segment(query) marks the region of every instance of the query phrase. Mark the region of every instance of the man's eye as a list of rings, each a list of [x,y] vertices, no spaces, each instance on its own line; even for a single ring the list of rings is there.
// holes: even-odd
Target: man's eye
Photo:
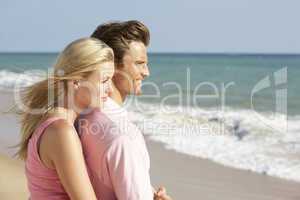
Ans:
[[[144,67],[148,64],[145,63],[137,63],[136,65],[139,67],[143,68]]]

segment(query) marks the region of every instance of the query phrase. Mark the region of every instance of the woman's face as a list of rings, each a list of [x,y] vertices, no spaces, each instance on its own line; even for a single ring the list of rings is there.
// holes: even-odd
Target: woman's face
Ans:
[[[108,97],[112,90],[112,84],[111,80],[114,73],[114,63],[112,62],[106,62],[101,64],[100,63],[99,69],[98,69],[94,71],[88,76],[86,80],[82,81],[79,82],[77,88],[76,92],[75,97],[76,104],[82,108],[93,107],[98,107],[102,108],[103,104],[103,102],[107,100]]]

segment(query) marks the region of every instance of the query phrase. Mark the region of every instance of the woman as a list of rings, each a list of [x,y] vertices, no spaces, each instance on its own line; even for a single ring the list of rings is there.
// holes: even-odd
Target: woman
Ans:
[[[114,72],[113,61],[113,52],[108,46],[99,40],[88,38],[83,38],[75,41],[68,45],[59,56],[54,68],[54,73],[52,77],[32,85],[24,90],[23,99],[23,105],[20,112],[21,116],[21,128],[22,138],[18,155],[26,161],[26,173],[31,200],[56,199],[95,200],[96,197],[89,179],[88,172],[86,168],[80,141],[76,131],[73,126],[75,120],[79,113],[87,108],[100,107],[110,91],[110,81]]]

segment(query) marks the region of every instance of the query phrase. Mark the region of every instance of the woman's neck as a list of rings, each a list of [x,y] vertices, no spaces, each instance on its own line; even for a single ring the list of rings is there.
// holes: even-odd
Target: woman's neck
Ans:
[[[58,102],[56,104],[53,109],[52,109],[47,113],[51,115],[51,116],[55,116],[60,117],[66,119],[69,123],[74,124],[75,121],[78,116],[78,114],[74,109],[70,109],[68,105],[69,105],[67,96],[64,96],[64,98],[61,98],[61,95],[59,99],[58,97]],[[63,93],[62,95],[64,95]]]

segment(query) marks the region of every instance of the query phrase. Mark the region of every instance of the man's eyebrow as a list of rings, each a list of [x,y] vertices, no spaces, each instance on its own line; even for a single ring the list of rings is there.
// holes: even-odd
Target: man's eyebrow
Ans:
[[[135,62],[140,64],[143,63],[147,63],[147,60],[138,60]]]

